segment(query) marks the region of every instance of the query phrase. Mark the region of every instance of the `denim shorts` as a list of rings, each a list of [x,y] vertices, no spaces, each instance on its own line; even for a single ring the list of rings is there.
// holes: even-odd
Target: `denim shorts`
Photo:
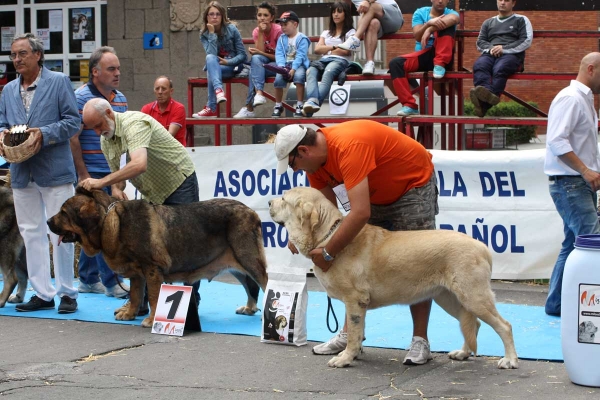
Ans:
[[[435,215],[439,214],[438,202],[438,190],[436,184],[436,176],[434,171],[428,183],[420,187],[411,189],[395,202],[387,205],[371,205],[371,216],[368,223],[385,229],[391,231],[430,230],[436,229],[435,220]]]
[[[299,84],[304,85],[306,80],[306,68],[303,66],[301,66],[295,71],[293,79],[294,84]],[[288,82],[283,79],[282,75],[277,74],[274,83],[274,88],[284,88],[287,86]]]

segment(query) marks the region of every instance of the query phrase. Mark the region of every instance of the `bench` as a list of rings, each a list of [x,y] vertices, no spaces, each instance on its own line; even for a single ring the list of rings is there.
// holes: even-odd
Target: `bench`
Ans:
[[[435,123],[442,123],[442,148],[446,148],[447,141],[449,150],[462,149],[464,140],[461,127],[466,123],[487,123],[477,117],[463,117],[463,81],[472,79],[472,73],[463,66],[464,39],[478,37],[479,31],[457,29],[457,66],[456,71],[449,71],[441,80],[433,79],[431,72],[410,73],[408,77],[420,80],[420,86],[412,92],[419,92],[420,110],[433,110],[433,96],[429,96],[428,104],[426,104],[425,89],[433,93],[434,83],[448,83],[440,86],[440,95],[442,110],[446,110],[446,95],[448,95],[449,109],[451,114],[456,110],[458,115],[428,115],[412,116],[408,118],[389,117],[399,124],[399,129],[403,130],[405,126],[411,129],[415,126],[431,126]],[[232,144],[232,125],[258,124],[263,119],[273,123],[274,119],[266,118],[238,119],[232,118],[232,101],[226,103],[225,118],[187,119],[190,130],[196,125],[214,125],[215,133],[215,145],[220,145],[220,125],[226,125],[226,145]],[[290,10],[296,12],[300,18],[329,17],[329,3],[278,4],[278,13]],[[600,38],[600,31],[534,31],[534,38]],[[515,74],[509,79],[526,80],[570,80],[575,78],[576,73],[542,73],[524,72]],[[509,92],[504,92],[506,96],[535,112],[540,118],[524,118],[523,122],[509,123],[513,125],[546,125],[540,122],[548,115]],[[253,20],[255,16],[255,6],[228,6],[228,17],[234,20]],[[193,88],[207,87],[207,78],[188,78],[188,117],[194,112]],[[311,118],[293,118],[293,122],[312,123],[319,126],[324,123],[346,121],[354,118],[350,116],[328,117],[315,116]],[[375,76],[348,75],[347,81],[390,80],[389,74],[380,74]],[[487,11],[496,10],[495,5],[471,2],[467,5],[469,10]],[[397,33],[383,36],[381,40],[414,40],[412,33]],[[231,93],[231,84],[242,84],[247,86],[247,78],[232,78],[223,80],[226,93]],[[404,12],[423,6],[422,0],[406,0],[400,5]],[[371,115],[376,118],[399,103],[397,99]],[[432,131],[424,130],[425,142],[430,142]],[[464,26],[464,10],[460,10],[461,26]],[[242,39],[245,44],[254,44],[251,38]],[[279,123],[289,123],[287,118],[278,118]],[[459,118],[471,118],[473,122],[463,122]],[[265,92],[267,98],[274,101],[274,96]],[[317,42],[320,37],[310,37],[311,42]],[[265,82],[272,83],[275,78],[268,78]],[[292,107],[284,103],[284,107],[293,111]],[[572,9],[567,5],[559,7],[563,9]],[[456,124],[459,128],[456,140]],[[446,139],[447,130],[449,134],[448,142]],[[544,5],[550,9],[554,5]],[[509,119],[515,121],[521,121],[521,119]],[[542,6],[535,5],[535,10]],[[501,123],[508,123],[504,118]]]

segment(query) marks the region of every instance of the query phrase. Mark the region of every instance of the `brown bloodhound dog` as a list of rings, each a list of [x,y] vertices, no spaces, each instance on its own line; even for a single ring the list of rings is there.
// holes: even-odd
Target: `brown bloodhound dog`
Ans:
[[[145,327],[150,327],[154,319],[160,287],[163,282],[181,282],[192,283],[204,278],[210,280],[227,269],[243,284],[248,296],[247,304],[235,310],[239,314],[253,315],[258,310],[257,301],[260,288],[265,289],[267,282],[266,261],[262,240],[261,221],[254,211],[238,201],[227,199],[216,199],[175,206],[153,205],[143,200],[117,201],[99,189],[89,192],[82,188],[78,188],[75,195],[63,204],[59,213],[48,220],[50,230],[59,235],[62,242],[80,242],[86,254],[91,256],[102,252],[109,267],[117,273],[130,278],[131,288],[129,306],[118,309],[114,317],[118,320],[131,320],[135,319],[143,297],[144,284],[147,284],[151,313],[141,324]]]

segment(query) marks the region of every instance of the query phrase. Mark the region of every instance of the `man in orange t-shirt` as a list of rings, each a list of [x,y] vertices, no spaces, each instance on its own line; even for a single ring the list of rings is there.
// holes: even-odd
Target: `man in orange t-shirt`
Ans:
[[[333,235],[325,248],[315,248],[310,254],[316,266],[327,272],[335,256],[347,246],[367,223],[393,231],[435,229],[435,216],[438,212],[436,179],[431,155],[421,144],[388,126],[368,120],[354,120],[314,131],[301,125],[289,125],[280,130],[275,141],[275,151],[278,161],[277,174],[285,173],[288,168],[307,171],[310,185],[319,190],[335,205],[339,199],[343,206],[349,212]],[[413,323],[413,340],[403,364],[412,365],[426,364],[432,358],[427,337],[427,328],[432,304],[431,299],[410,306]],[[315,354],[337,354],[345,349],[347,342],[346,323],[341,331],[329,341],[312,348]],[[296,249],[289,243],[292,252],[297,253]]]

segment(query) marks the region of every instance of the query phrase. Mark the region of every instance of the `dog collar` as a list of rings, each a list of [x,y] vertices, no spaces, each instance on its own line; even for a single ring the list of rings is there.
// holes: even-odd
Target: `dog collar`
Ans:
[[[112,202],[108,207],[106,211],[106,214],[108,214],[115,206],[118,202],[116,201],[114,202]]]
[[[330,237],[331,235],[339,225],[341,223],[342,219],[338,219],[333,225],[329,231],[325,236],[324,238],[317,242],[317,244],[321,244],[322,243]]]

